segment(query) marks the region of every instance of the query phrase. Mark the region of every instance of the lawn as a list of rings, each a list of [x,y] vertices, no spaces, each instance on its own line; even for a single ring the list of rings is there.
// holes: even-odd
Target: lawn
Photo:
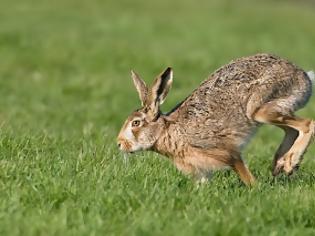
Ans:
[[[0,5],[0,235],[201,235],[315,235],[315,145],[307,152],[299,172],[289,178],[281,176],[274,179],[271,175],[271,161],[282,136],[282,132],[273,127],[262,127],[255,138],[246,149],[245,158],[259,183],[253,188],[244,187],[235,174],[228,170],[216,173],[210,183],[198,187],[192,180],[178,172],[167,159],[149,152],[135,154],[125,164],[122,154],[117,150],[115,140],[120,127],[129,113],[140,105],[130,77],[130,70],[134,68],[148,83],[168,65],[174,68],[174,86],[161,110],[167,111],[188,95],[209,74],[217,68],[235,58],[260,52],[270,52],[289,59],[307,70],[315,68],[315,4],[311,1],[258,1],[243,0],[239,1],[217,0],[213,1],[163,0],[156,1],[72,0],[29,0],[19,1],[1,0]],[[299,112],[302,116],[315,118],[314,97],[307,107]]]

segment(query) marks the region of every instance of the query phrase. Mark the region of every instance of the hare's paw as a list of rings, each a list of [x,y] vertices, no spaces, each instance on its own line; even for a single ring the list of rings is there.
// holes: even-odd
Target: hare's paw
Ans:
[[[279,158],[276,162],[273,167],[272,174],[273,176],[277,176],[278,175],[283,171],[285,163],[285,159],[286,158],[283,157]]]
[[[211,179],[212,175],[212,173],[208,171],[205,173],[206,172],[201,172],[200,174],[200,172],[194,175],[195,183],[196,181],[197,186],[199,186],[209,183]]]
[[[303,155],[311,142],[314,136],[315,123],[314,121],[310,121],[308,128],[306,131],[301,131],[300,130],[299,135],[292,148],[285,156],[285,159],[284,170],[287,175],[290,175],[299,168],[299,165],[302,160]]]

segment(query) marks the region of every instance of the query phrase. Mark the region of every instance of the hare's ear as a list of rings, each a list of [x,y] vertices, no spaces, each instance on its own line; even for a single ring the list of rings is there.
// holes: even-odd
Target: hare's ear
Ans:
[[[157,106],[161,105],[164,102],[167,95],[171,87],[173,80],[173,72],[171,68],[169,67],[157,77],[152,87],[151,94],[151,103],[154,103],[156,107]]]
[[[132,70],[131,71],[131,76],[133,80],[135,86],[139,96],[142,106],[144,106],[146,102],[148,93],[148,89],[145,83],[139,76],[139,75]]]

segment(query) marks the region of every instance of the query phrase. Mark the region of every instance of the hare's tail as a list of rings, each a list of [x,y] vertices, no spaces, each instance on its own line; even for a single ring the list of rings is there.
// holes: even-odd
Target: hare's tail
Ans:
[[[314,71],[308,71],[307,74],[310,79],[312,82],[313,84],[315,80],[315,75]]]
[[[312,85],[314,85],[315,79],[315,75],[314,71],[308,71],[307,74],[310,79],[312,83]],[[312,142],[314,142],[315,138],[315,127],[312,135]],[[314,123],[315,122],[313,119],[312,123]]]

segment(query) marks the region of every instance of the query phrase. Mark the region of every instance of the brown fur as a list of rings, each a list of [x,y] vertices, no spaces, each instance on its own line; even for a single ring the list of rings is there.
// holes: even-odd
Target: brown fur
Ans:
[[[258,54],[253,56],[238,59],[220,68],[212,74],[187,98],[167,114],[160,113],[159,106],[164,100],[172,84],[172,71],[169,67],[157,77],[151,89],[149,89],[136,73],[132,74],[143,107],[137,111],[142,117],[144,125],[132,132],[137,138],[136,142],[129,134],[129,130],[136,129],[130,127],[130,122],[138,116],[135,112],[128,118],[119,135],[119,143],[127,139],[131,146],[130,148],[120,147],[125,151],[152,150],[169,157],[179,169],[185,173],[200,177],[208,176],[212,170],[230,166],[240,177],[244,183],[250,185],[254,183],[254,178],[244,163],[240,154],[243,147],[251,137],[258,126],[263,123],[275,125],[285,130],[286,135],[274,158],[274,175],[278,174],[282,169],[289,175],[298,166],[302,156],[309,144],[314,131],[314,121],[307,119],[297,118],[292,114],[297,110],[305,105],[311,96],[312,88],[311,80],[304,71],[288,61],[269,54]]]

